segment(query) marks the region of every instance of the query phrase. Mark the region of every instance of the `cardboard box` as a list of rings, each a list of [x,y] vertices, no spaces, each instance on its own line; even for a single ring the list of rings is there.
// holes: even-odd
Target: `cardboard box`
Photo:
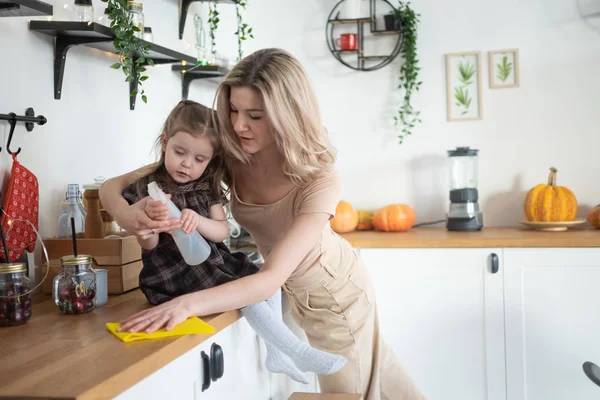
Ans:
[[[107,269],[108,287],[108,294],[114,295],[123,293],[139,287],[139,274],[143,265],[141,259],[124,265],[106,266],[99,266],[94,263],[93,267],[100,269]],[[46,294],[52,294],[53,278],[60,273],[62,268],[60,259],[50,260],[50,268],[48,276],[42,285],[42,291]],[[44,264],[42,273],[46,274],[46,265]]]
[[[79,254],[83,254],[91,256],[99,266],[111,266],[128,264],[135,261],[141,260],[141,249],[135,236],[127,236],[122,238],[105,239],[89,238],[77,238],[77,249]],[[48,254],[49,260],[59,259],[63,256],[73,254],[73,246],[70,238],[43,238]]]

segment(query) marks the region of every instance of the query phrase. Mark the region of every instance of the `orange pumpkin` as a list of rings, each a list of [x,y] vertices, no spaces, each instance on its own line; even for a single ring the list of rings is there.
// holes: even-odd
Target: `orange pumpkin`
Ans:
[[[330,225],[333,231],[337,233],[344,233],[352,231],[355,229],[358,223],[358,213],[350,203],[342,200],[337,205],[335,214],[334,218],[330,220]]]
[[[363,210],[359,210],[358,213],[358,223],[356,229],[360,231],[373,230],[373,226],[372,219],[374,214],[370,211]]]
[[[588,215],[588,219],[592,226],[596,228],[600,229],[600,204],[598,204],[590,211]]]
[[[528,221],[543,222],[564,222],[573,221],[576,216],[578,207],[576,198],[573,192],[565,186],[556,186],[556,179],[557,169],[552,167],[548,180],[548,184],[538,184],[529,191],[524,202],[524,209],[525,215]]]
[[[415,212],[410,206],[403,204],[393,204],[380,208],[375,214],[373,218],[373,225],[377,230],[384,231],[407,231],[414,225],[416,218]]]

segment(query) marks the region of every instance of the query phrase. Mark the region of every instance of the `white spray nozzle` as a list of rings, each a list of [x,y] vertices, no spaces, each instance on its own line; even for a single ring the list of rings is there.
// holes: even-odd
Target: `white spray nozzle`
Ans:
[[[151,197],[155,200],[159,200],[166,204],[168,202],[168,198],[163,191],[159,188],[155,181],[148,183],[148,192]]]

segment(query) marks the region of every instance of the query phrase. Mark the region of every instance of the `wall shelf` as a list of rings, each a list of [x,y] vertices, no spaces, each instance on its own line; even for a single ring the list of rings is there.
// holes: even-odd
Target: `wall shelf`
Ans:
[[[34,16],[53,16],[53,6],[45,2],[37,0],[0,0],[0,17],[11,17]]]
[[[328,47],[330,51],[339,62],[350,68],[361,71],[371,71],[379,69],[390,63],[399,53],[402,46],[403,38],[400,31],[394,30],[385,30],[377,29],[377,11],[376,7],[377,1],[388,6],[390,10],[395,11],[394,6],[386,0],[369,0],[369,16],[358,18],[338,18],[340,12],[340,5],[348,0],[340,0],[331,11],[328,18],[326,28],[326,38]],[[365,25],[369,26],[370,35],[379,36],[395,35],[398,37],[394,46],[389,55],[366,55],[364,49]],[[353,50],[341,50],[336,47],[336,39],[335,28],[341,25],[356,25],[357,49]],[[353,64],[349,62],[347,57],[342,57],[351,54],[355,55],[356,62]],[[331,17],[335,15],[335,19]]]
[[[104,51],[112,54],[116,54],[113,42],[115,35],[113,30],[106,26],[96,23],[64,21],[30,21],[30,30],[36,31],[51,36],[55,38],[54,43],[55,52],[54,61],[54,99],[61,99],[62,88],[67,52],[73,46],[82,45]],[[147,57],[157,64],[177,63],[183,61],[195,64],[197,59],[188,55],[143,40],[143,44],[152,46]],[[135,110],[136,96],[130,96],[130,109]],[[137,87],[137,82],[131,82],[129,94]]]
[[[197,79],[220,78],[229,72],[228,69],[218,66],[199,66],[192,64],[180,65],[173,65],[172,70],[180,73],[182,82],[182,99],[187,101],[189,93],[189,86],[192,81]]]
[[[181,40],[183,36],[188,10],[190,5],[194,2],[200,1],[203,2],[208,2],[228,4],[236,4],[238,0],[179,0],[179,39]]]

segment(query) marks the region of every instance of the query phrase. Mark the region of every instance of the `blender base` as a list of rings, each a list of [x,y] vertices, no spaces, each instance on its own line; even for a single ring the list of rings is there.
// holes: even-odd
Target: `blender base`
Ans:
[[[481,213],[478,213],[476,216],[468,218],[448,218],[446,226],[448,231],[472,232],[476,231],[480,231],[483,227],[483,217]]]

